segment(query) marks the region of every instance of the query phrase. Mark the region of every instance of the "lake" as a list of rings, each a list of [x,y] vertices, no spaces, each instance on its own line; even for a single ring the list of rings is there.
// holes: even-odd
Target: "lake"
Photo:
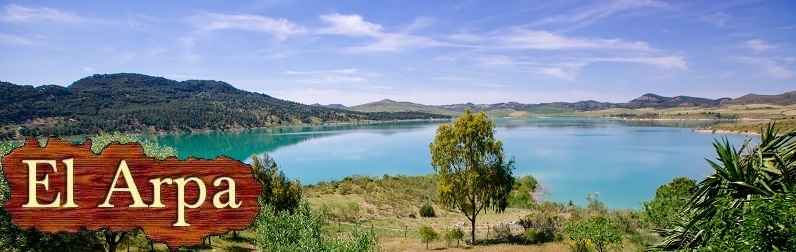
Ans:
[[[716,158],[712,143],[722,135],[692,132],[697,126],[716,123],[711,121],[630,121],[615,119],[555,118],[497,118],[496,123],[496,137],[503,142],[506,155],[516,157],[514,176],[532,175],[540,181],[546,191],[545,198],[553,201],[564,202],[571,200],[577,204],[586,205],[586,193],[599,192],[599,200],[611,208],[641,208],[640,202],[653,198],[657,187],[681,176],[699,180],[711,172],[704,158]],[[435,172],[430,164],[429,142],[433,141],[436,128],[444,122],[394,122],[373,124],[282,127],[249,130],[175,134],[146,136],[151,140],[177,149],[180,158],[191,156],[202,158],[214,158],[219,155],[225,155],[248,163],[252,154],[269,153],[289,178],[299,178],[302,184],[312,184],[322,181],[340,180],[347,176],[356,174],[380,177],[385,174],[423,175]],[[726,136],[737,146],[749,136],[734,134]]]

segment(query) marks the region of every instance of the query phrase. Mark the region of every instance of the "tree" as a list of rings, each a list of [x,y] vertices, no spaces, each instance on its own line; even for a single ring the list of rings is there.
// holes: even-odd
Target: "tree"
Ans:
[[[299,206],[302,195],[301,187],[299,181],[292,181],[288,180],[275,161],[266,152],[261,159],[257,156],[252,156],[252,167],[255,178],[261,182],[263,189],[259,198],[261,203],[273,206],[277,212],[286,211],[292,212]]]
[[[434,240],[437,239],[438,235],[437,231],[436,231],[432,228],[428,226],[424,226],[420,228],[419,232],[421,236],[422,241],[426,243],[426,248],[428,251],[428,246],[429,242]]]
[[[443,124],[438,128],[434,141],[430,145],[432,157],[432,166],[439,174],[440,180],[437,187],[438,199],[443,206],[456,209],[462,212],[471,222],[471,241],[475,243],[476,216],[490,207],[497,212],[502,212],[508,205],[508,197],[511,192],[514,181],[512,174],[514,159],[504,162],[504,155],[501,141],[494,139],[495,125],[482,111],[475,115],[468,108],[464,114],[451,124]]]
[[[674,227],[674,223],[680,219],[685,206],[691,197],[696,193],[697,187],[695,180],[683,177],[673,179],[670,183],[661,186],[657,188],[655,196],[651,201],[643,203],[643,213],[642,217],[652,228],[661,229],[669,229]]]
[[[459,247],[459,241],[464,238],[464,233],[461,228],[458,228],[457,226],[457,228],[449,230],[446,234],[446,239],[452,240],[456,240],[457,242],[456,248],[457,247]]]

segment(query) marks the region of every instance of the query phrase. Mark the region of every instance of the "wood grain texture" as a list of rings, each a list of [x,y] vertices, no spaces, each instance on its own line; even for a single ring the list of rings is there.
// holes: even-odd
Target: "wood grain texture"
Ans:
[[[259,212],[258,196],[262,186],[254,177],[250,166],[239,161],[223,156],[210,160],[190,158],[182,161],[173,156],[162,161],[144,156],[142,145],[135,143],[120,144],[114,141],[98,155],[92,154],[90,139],[80,146],[55,138],[49,138],[46,146],[42,148],[35,139],[28,139],[25,145],[14,150],[3,158],[3,172],[10,185],[10,198],[3,206],[10,214],[13,223],[23,229],[33,228],[46,232],[76,232],[83,228],[94,231],[104,229],[115,231],[130,231],[140,227],[150,239],[166,243],[171,250],[182,246],[201,245],[205,236],[220,234],[233,230],[241,230],[250,225]],[[207,189],[205,202],[197,209],[185,208],[185,221],[191,226],[185,227],[173,227],[177,217],[177,188],[175,184],[161,186],[161,198],[166,208],[129,208],[133,201],[128,192],[115,192],[110,201],[114,208],[98,208],[104,201],[122,159],[126,162],[144,203],[148,205],[153,203],[153,187],[149,180],[157,178],[180,178],[197,177],[203,181]],[[27,208],[22,206],[28,202],[29,184],[29,168],[22,160],[56,160],[57,173],[48,165],[38,164],[36,180],[42,180],[48,175],[48,191],[41,184],[37,185],[37,199],[43,204],[52,202],[56,194],[60,192],[60,200],[64,204],[66,195],[66,168],[62,160],[73,158],[75,208]],[[213,195],[228,188],[226,184],[214,188],[213,181],[219,177],[228,177],[234,179],[236,186],[236,201],[241,202],[239,209],[213,207]],[[185,187],[185,201],[192,204],[199,197],[196,183],[190,182]],[[117,187],[128,187],[123,178],[118,178]],[[227,202],[227,197],[223,197],[223,202]]]

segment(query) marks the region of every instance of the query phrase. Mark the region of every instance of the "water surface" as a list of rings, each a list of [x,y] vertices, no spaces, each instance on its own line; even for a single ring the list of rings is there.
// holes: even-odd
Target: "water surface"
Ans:
[[[503,141],[505,154],[516,157],[515,176],[532,175],[540,181],[547,192],[545,198],[563,203],[571,200],[577,204],[586,204],[586,194],[598,192],[600,201],[613,208],[639,208],[641,202],[652,197],[657,187],[681,176],[700,179],[711,172],[704,158],[716,158],[712,144],[720,135],[692,132],[699,125],[715,123],[708,121],[628,121],[612,119],[552,118],[500,119],[496,121],[496,137]],[[379,176],[386,174],[422,175],[434,172],[430,164],[429,143],[433,140],[436,128],[444,122],[398,122],[375,124],[284,127],[238,131],[174,134],[148,137],[160,144],[176,147],[181,158],[193,157],[208,158],[224,155],[248,162],[251,155],[266,152],[274,158],[288,177],[297,178],[304,184],[333,180],[356,174]],[[728,135],[732,143],[739,144],[748,136]]]

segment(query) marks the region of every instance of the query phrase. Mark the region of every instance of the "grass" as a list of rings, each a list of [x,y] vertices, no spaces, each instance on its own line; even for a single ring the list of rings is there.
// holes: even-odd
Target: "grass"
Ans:
[[[796,128],[796,119],[781,119],[779,120],[766,121],[750,122],[741,122],[733,123],[719,124],[702,128],[703,130],[707,130],[715,132],[726,132],[749,133],[759,133],[762,128],[769,123],[773,122],[777,124],[781,129],[789,129]]]

